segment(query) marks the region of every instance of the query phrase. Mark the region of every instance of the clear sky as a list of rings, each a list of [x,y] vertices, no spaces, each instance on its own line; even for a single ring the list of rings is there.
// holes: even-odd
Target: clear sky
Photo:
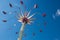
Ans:
[[[32,9],[32,11],[31,11],[30,15],[36,13],[36,15],[32,18],[36,18],[36,19],[32,21],[34,22],[29,25],[27,24],[24,31],[25,37],[23,34],[23,39],[21,40],[60,40],[60,15],[59,13],[57,17],[56,13],[59,8],[60,10],[60,0],[21,0],[23,1],[23,5],[20,4],[20,0],[0,0],[0,40],[17,40],[19,34],[18,33],[20,29],[21,25],[21,23],[17,21],[18,19],[17,20],[16,15],[17,17],[20,12],[22,10],[22,11],[23,13],[29,11]],[[34,4],[37,4],[38,6],[38,8],[34,9],[31,8],[33,8]],[[12,7],[9,6],[9,3],[13,4],[12,5]],[[2,11],[5,11],[6,13],[7,14],[3,14]],[[46,15],[46,17],[43,17],[44,12]],[[3,20],[7,20],[7,22],[3,22]],[[21,10],[20,10],[19,8],[21,8]],[[41,31],[42,29],[42,33]],[[45,24],[44,25],[44,23],[45,23]]]

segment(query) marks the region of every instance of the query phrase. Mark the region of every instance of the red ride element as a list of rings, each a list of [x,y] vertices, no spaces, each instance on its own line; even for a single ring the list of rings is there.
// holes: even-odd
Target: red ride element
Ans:
[[[28,19],[24,17],[23,20],[23,24],[24,22],[27,23],[28,21]]]
[[[44,13],[41,15],[44,17],[46,17],[46,14]]]

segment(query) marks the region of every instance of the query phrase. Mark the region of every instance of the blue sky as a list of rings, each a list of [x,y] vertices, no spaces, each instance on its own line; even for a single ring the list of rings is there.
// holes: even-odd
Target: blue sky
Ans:
[[[20,4],[20,0],[0,0],[0,40],[17,40],[19,34],[16,34],[16,32],[19,32],[21,25],[21,23],[17,21],[18,19],[16,17],[16,15],[17,17],[20,12],[19,6],[20,7],[23,13],[27,11],[30,11],[31,9],[32,7],[33,9],[34,4],[37,4],[38,6],[38,8],[34,9],[31,11],[30,15],[36,13],[38,13],[32,18],[36,18],[36,20],[32,21],[34,22],[30,24],[32,25],[29,25],[27,24],[24,31],[24,34],[26,34],[26,37],[24,37],[24,35],[22,40],[60,40],[60,15],[58,16],[55,15],[58,9],[60,9],[60,0],[21,0],[25,3],[22,5]],[[9,3],[11,3],[13,7],[11,8],[9,5]],[[3,14],[2,11],[6,11],[7,14]],[[43,17],[42,14],[45,13],[46,15],[46,17]],[[44,21],[45,22],[47,23],[45,27],[44,25]],[[7,22],[3,22],[2,20],[7,20]],[[33,36],[33,33],[35,33],[35,36]],[[55,17],[56,18],[53,18],[53,14]],[[42,30],[42,32],[39,31]],[[26,9],[25,7],[26,5]],[[15,27],[14,25],[15,23]]]

